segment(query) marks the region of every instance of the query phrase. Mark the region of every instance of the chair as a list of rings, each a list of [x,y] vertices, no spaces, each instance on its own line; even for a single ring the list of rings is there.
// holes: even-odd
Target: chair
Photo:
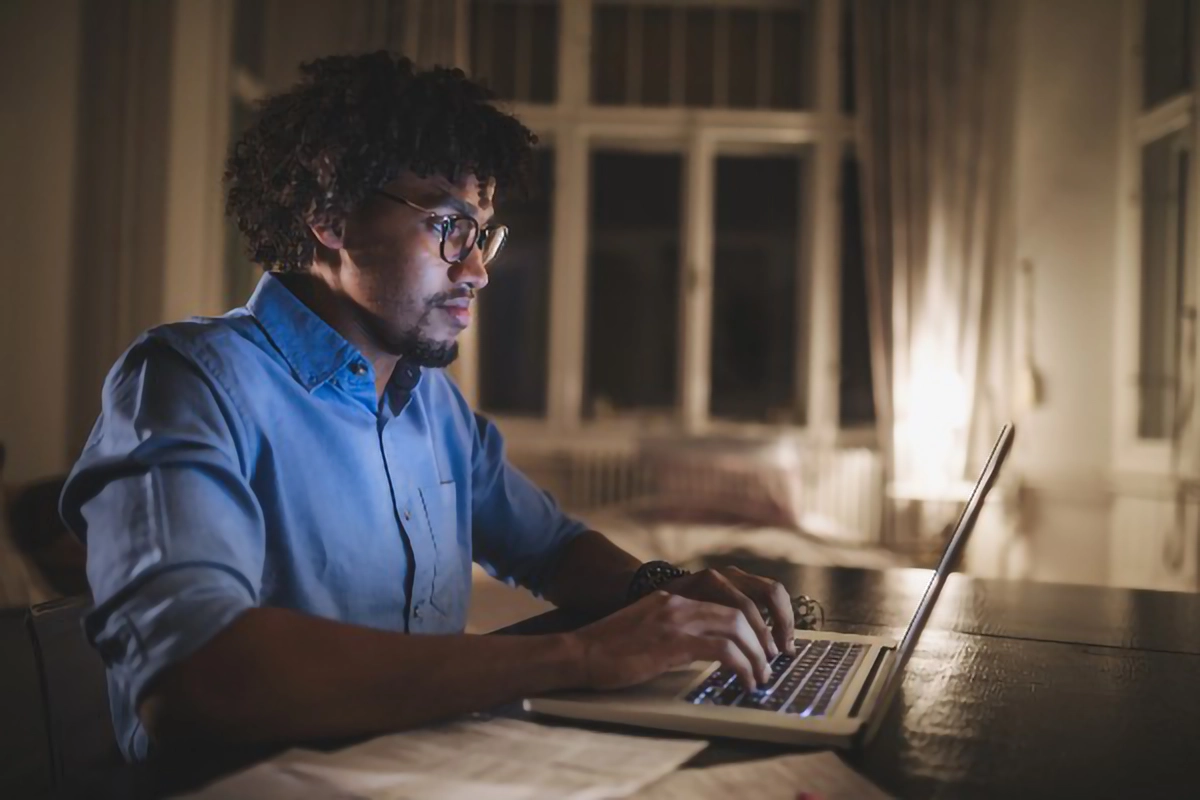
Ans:
[[[54,786],[58,790],[78,784],[84,779],[123,765],[124,760],[117,746],[111,719],[104,664],[83,633],[82,620],[91,605],[90,597],[76,596],[42,604],[31,608],[28,617],[28,632],[38,657]]]
[[[28,628],[29,608],[8,608],[0,610],[0,721],[0,794],[2,798],[34,798],[47,796],[53,787],[53,775],[50,753],[50,743],[37,656]]]

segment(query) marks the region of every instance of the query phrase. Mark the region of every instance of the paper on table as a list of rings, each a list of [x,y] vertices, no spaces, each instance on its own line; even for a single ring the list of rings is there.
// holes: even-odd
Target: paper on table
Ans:
[[[340,800],[408,800],[412,798],[499,798],[503,800],[590,800],[624,797],[673,770],[706,746],[704,741],[663,739],[602,733],[563,727],[551,727],[510,719],[460,721],[417,731],[385,736],[334,753],[294,750],[219,782],[189,797],[193,800],[248,797],[333,798]]]
[[[690,800],[725,799],[732,796],[752,797],[756,800],[793,800],[807,792],[823,800],[883,800],[890,797],[868,780],[849,768],[831,751],[810,754],[801,754],[707,768],[684,770],[668,776],[632,796],[629,800]]]

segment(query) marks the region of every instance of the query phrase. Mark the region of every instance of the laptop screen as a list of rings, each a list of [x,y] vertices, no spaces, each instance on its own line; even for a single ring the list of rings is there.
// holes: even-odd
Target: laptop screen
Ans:
[[[902,681],[903,673],[940,594],[973,529],[986,498],[1011,447],[1015,434],[1015,427],[1011,423],[1004,426],[960,516],[948,543],[901,641],[877,703],[872,728],[876,727],[884,715]]]

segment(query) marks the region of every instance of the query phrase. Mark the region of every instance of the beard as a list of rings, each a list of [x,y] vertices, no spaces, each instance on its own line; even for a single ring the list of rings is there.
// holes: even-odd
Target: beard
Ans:
[[[446,368],[457,359],[459,347],[457,342],[440,342],[431,340],[423,336],[417,331],[412,331],[405,334],[399,343],[396,352],[407,362],[425,368]]]
[[[440,341],[429,338],[423,331],[429,322],[429,317],[436,307],[436,303],[445,301],[441,296],[436,296],[425,303],[426,309],[415,325],[400,332],[390,344],[388,350],[393,354],[399,356],[407,362],[425,368],[446,368],[455,361],[459,352],[458,341]]]

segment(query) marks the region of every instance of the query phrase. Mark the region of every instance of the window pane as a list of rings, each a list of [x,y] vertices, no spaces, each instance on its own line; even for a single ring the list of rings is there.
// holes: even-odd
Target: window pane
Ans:
[[[849,114],[853,114],[855,110],[856,95],[855,76],[855,26],[853,10],[853,3],[843,3],[842,8],[842,18],[840,22],[840,35],[839,60],[841,67],[840,78],[840,105],[843,112]]]
[[[771,86],[771,107],[782,109],[802,109],[811,107],[814,81],[813,36],[814,20],[810,4],[804,3],[804,10],[781,12],[772,14],[771,32],[772,73]]]
[[[529,101],[539,103],[554,103],[557,97],[556,84],[558,64],[558,41],[559,35],[558,6],[556,2],[535,3],[532,10],[532,36],[530,90]]]
[[[489,285],[479,294],[480,406],[487,411],[514,415],[543,416],[545,411],[550,273],[550,236],[553,201],[553,150],[541,147],[537,152],[537,181],[530,197],[497,196],[497,220],[509,226],[510,235],[504,249],[489,272]]]
[[[245,69],[251,74],[261,79],[265,77],[264,61],[265,49],[265,33],[266,17],[265,0],[238,0],[235,6],[234,17],[234,64]]]
[[[503,99],[544,103],[553,103],[556,97],[559,6],[557,0],[470,0],[469,48],[473,73]]]
[[[841,173],[841,275],[839,420],[843,427],[873,424],[875,419],[869,326],[869,317],[858,162],[850,153],[843,158]]]
[[[715,42],[715,13],[712,9],[696,8],[689,8],[686,13],[685,65],[687,64],[685,78],[685,104],[691,106],[711,107],[714,102],[714,70],[713,57]]]
[[[626,100],[626,87],[628,35],[627,9],[622,6],[606,5],[595,6],[593,22],[592,79],[593,102],[600,104],[623,104]]]
[[[729,33],[728,38],[729,58],[728,103],[731,108],[755,108],[758,104],[758,66],[760,47],[758,40],[760,12],[756,10],[734,9],[729,14]]]
[[[1181,131],[1156,140],[1142,149],[1141,295],[1140,299],[1139,436],[1145,438],[1165,438],[1170,436],[1174,420],[1179,344],[1179,311],[1184,273],[1189,155],[1186,133]]]
[[[782,423],[796,420],[796,326],[798,258],[798,225],[806,159],[795,156],[766,157],[719,157],[716,166],[714,281],[712,332],[712,373],[710,411],[715,418]]]
[[[1144,71],[1143,80],[1143,107],[1148,108],[1191,88],[1192,26],[1192,0],[1146,0],[1143,46]]]
[[[600,418],[617,410],[634,409],[672,414],[677,400],[677,348],[682,158],[676,154],[646,154],[602,150],[592,154],[586,350],[587,354],[583,415]]]
[[[666,8],[647,7],[643,10],[642,57],[643,73],[641,105],[666,106],[670,101],[671,65],[671,11]]]

